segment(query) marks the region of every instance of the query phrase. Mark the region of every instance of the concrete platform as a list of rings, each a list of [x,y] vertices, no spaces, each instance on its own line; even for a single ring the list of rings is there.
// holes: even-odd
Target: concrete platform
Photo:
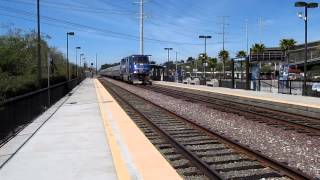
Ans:
[[[270,93],[255,91],[249,91],[245,90],[235,89],[216,87],[211,87],[200,85],[193,85],[177,83],[169,82],[157,81],[152,82],[154,85],[170,87],[174,89],[178,88],[185,91],[192,91],[196,90],[214,97],[220,99],[228,100],[236,102],[248,104],[272,109],[290,113],[302,115],[313,118],[320,119],[320,98],[295,95],[279,94]]]
[[[0,149],[0,179],[3,180],[39,180],[45,179],[48,180],[72,180],[127,179],[180,179],[179,175],[174,170],[134,124],[131,120],[97,80],[90,79],[86,79],[83,83],[74,89],[71,96],[67,96],[62,99],[32,123]]]

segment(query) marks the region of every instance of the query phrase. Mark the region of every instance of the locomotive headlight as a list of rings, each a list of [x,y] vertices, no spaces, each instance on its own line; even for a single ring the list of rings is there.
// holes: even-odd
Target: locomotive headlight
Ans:
[[[134,71],[135,75],[137,72],[138,71]]]

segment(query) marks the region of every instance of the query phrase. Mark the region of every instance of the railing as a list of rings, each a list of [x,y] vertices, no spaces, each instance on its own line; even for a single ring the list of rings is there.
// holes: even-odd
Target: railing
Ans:
[[[250,61],[258,61],[256,62],[265,61],[269,62],[276,61],[284,61],[285,59],[284,53],[281,51],[269,51],[271,52],[258,53],[254,53],[250,54]]]
[[[82,81],[78,79],[74,79],[67,82],[60,83],[56,85],[51,86],[50,89],[46,88],[33,92],[20,96],[16,97],[0,102],[0,145],[18,132],[29,123],[47,109],[53,104],[63,97],[68,93]],[[50,96],[50,100],[49,98],[48,94]]]
[[[303,81],[299,80],[270,80],[258,79],[256,80],[250,80],[250,90],[267,92],[274,93],[288,94],[299,95],[303,95]],[[308,81],[307,84],[305,95],[308,96],[316,97],[320,97],[320,89],[313,89],[314,83],[318,83],[320,87],[320,81]],[[232,88],[232,80],[230,79],[220,79],[219,82],[219,87]],[[246,81],[244,80],[239,79],[235,79],[235,84],[234,88],[237,89],[246,89]]]

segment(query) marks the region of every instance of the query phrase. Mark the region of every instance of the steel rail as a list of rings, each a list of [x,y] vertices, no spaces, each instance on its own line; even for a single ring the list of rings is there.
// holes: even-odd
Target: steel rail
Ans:
[[[179,119],[184,122],[186,122],[191,125],[205,132],[210,135],[219,139],[230,147],[239,151],[260,162],[260,163],[272,168],[280,173],[293,179],[314,179],[314,178],[308,175],[303,172],[289,166],[281,162],[279,162],[271,158],[266,156],[260,152],[255,150],[250,149],[249,147],[242,144],[223,135],[216,132],[215,132],[209,128],[199,124],[195,122],[187,117],[185,117],[181,116],[170,110],[164,108],[154,103],[143,97],[141,97],[119,86],[112,83],[113,82],[108,82],[121,89],[122,89],[132,95],[137,97],[154,106],[159,108],[169,114]],[[169,139],[175,140],[171,138],[169,134],[165,134],[167,135]],[[137,109],[134,107],[128,103],[128,105],[134,109]],[[123,97],[119,97],[121,100],[126,101]],[[216,174],[215,170],[212,174]],[[139,113],[140,114],[144,117],[145,117],[143,114]],[[101,81],[105,83],[106,80]],[[189,150],[185,151],[188,153]],[[113,91],[114,92],[117,94],[117,92]],[[184,146],[180,144],[182,147]]]

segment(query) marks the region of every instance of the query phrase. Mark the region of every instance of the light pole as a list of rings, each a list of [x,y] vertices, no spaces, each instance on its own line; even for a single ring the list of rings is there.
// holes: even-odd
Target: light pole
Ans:
[[[173,48],[164,48],[165,51],[166,49],[168,54],[167,58],[168,57],[167,61],[169,64],[170,54],[170,50],[173,50]]]
[[[98,68],[97,70],[98,62],[98,54],[96,52],[96,77],[98,74]]]
[[[41,35],[40,24],[40,0],[37,0],[37,74],[38,84],[41,89],[41,86],[42,73],[41,68],[42,70],[41,66],[41,37],[40,33]]]
[[[170,55],[170,51],[174,49],[172,48],[165,48],[163,49],[167,51],[167,58],[168,56],[167,63],[167,76],[168,78],[169,70],[169,65]]]
[[[78,79],[78,65],[77,58],[78,50],[82,49],[80,48],[82,47],[76,47],[76,75]]]
[[[303,2],[296,2],[295,5],[295,7],[303,7],[305,10],[305,16],[303,17],[302,13],[299,13],[299,17],[303,19],[305,23],[305,41],[304,58],[304,80],[303,91],[303,95],[307,95],[307,60],[308,56],[307,52],[308,44],[308,10],[310,8],[316,8],[318,7],[318,3],[309,2],[311,3]]]
[[[206,54],[206,52],[207,46],[206,48],[207,44],[207,39],[211,39],[212,37],[213,36],[208,36],[200,35],[199,37],[200,39],[204,39],[205,41],[205,49],[204,53]]]
[[[48,63],[47,68],[47,81],[48,95],[47,93],[48,97],[47,96],[48,99],[48,104],[47,102],[48,107],[48,109],[51,103],[50,87],[50,68],[51,58],[49,53],[49,57],[47,63]]]
[[[80,71],[80,76],[82,79],[82,74],[81,70],[82,64],[82,56],[84,56],[84,54],[82,52],[80,55],[80,60],[78,61],[80,61],[79,65]]]
[[[144,0],[140,0],[140,54],[143,55],[144,55],[144,15],[145,17],[144,10]]]
[[[176,50],[175,54],[176,52],[176,74],[175,72],[176,76],[176,81],[178,82],[179,81],[178,78],[179,78],[178,71],[178,53]]]
[[[68,52],[69,54],[68,50],[69,42],[68,43],[69,39],[69,36],[73,36],[76,34],[73,32],[67,32],[67,79],[70,80],[70,74],[69,70],[70,72],[69,65],[69,55]]]
[[[213,37],[211,36],[200,35],[199,37],[200,39],[204,39],[205,43],[205,47],[204,54],[205,58],[204,56],[205,60],[205,63],[203,64],[204,68],[204,77],[206,77],[205,73],[205,69],[206,67],[205,66],[207,62],[207,46],[206,48],[207,44],[207,39],[211,39]]]

